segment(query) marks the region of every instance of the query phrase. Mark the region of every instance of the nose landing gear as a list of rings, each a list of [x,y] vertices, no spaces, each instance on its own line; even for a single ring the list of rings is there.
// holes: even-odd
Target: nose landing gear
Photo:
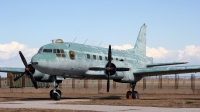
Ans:
[[[61,96],[61,92],[62,91],[58,90],[57,89],[59,83],[56,83],[56,76],[53,76],[52,79],[54,87],[54,89],[50,91],[50,98],[54,99],[55,100],[60,100]]]

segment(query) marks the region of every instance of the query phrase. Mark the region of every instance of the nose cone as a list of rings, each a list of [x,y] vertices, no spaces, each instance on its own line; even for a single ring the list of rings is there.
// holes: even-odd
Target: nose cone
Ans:
[[[40,54],[36,54],[32,57],[31,62],[31,63],[34,67],[35,68],[37,69],[43,67],[42,62],[44,60],[44,56]]]

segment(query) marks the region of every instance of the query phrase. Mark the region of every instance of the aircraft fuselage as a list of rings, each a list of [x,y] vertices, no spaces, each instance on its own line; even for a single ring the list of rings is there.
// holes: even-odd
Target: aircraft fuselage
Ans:
[[[106,75],[105,71],[88,71],[89,66],[90,67],[104,67],[107,63],[107,52],[108,52],[107,48],[104,48],[86,45],[74,43],[70,43],[64,42],[66,43],[53,43],[45,45],[41,47],[37,54],[32,57],[31,62],[33,63],[34,68],[41,72],[46,74],[53,75],[61,76],[67,78],[93,78],[106,79]],[[122,72],[117,72],[109,78],[119,80],[125,78],[124,82],[131,81],[136,81],[134,77],[133,71],[137,68],[143,68],[147,66],[145,65],[152,63],[152,62],[151,58],[137,54],[131,49],[129,50],[112,50],[112,63],[113,63],[118,67],[127,67],[132,69],[130,71]]]

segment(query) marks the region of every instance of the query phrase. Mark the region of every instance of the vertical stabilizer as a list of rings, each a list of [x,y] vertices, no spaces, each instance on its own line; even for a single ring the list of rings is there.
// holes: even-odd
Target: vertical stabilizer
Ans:
[[[138,35],[138,37],[136,43],[134,47],[134,51],[139,54],[147,56],[146,55],[146,26],[147,25],[143,24]]]

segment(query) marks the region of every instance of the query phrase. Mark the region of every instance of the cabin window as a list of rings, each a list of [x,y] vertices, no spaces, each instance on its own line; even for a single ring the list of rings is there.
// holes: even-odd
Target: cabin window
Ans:
[[[43,49],[43,52],[48,53],[52,53],[52,49]]]
[[[106,58],[105,56],[105,60],[108,60],[107,56]]]
[[[118,60],[121,61],[125,61],[122,59]]]
[[[93,59],[96,60],[96,55],[93,55]]]
[[[87,59],[90,59],[90,55],[88,53],[87,55]]]
[[[102,60],[102,56],[99,56],[99,60]]]
[[[69,52],[69,56],[73,61],[75,58],[75,52],[71,50]]]
[[[118,61],[118,58],[115,59]]]

